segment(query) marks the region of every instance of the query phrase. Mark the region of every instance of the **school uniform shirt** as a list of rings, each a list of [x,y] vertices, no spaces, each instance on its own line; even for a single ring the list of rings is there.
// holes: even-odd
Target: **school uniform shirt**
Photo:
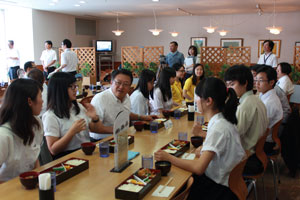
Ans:
[[[69,49],[65,49],[65,50],[61,55],[61,65],[67,64],[65,65],[67,66],[63,68],[62,71],[65,72],[73,72],[77,70],[77,67],[78,61],[76,53],[72,51]]]
[[[64,150],[65,151],[73,150],[77,149],[81,147],[81,143],[88,142],[90,141],[89,136],[89,124],[91,120],[86,114],[86,110],[79,102],[78,105],[80,109],[80,113],[76,115],[76,111],[74,106],[72,103],[72,106],[70,110],[70,117],[69,119],[65,117],[64,118],[60,118],[56,116],[53,110],[49,110],[44,114],[42,118],[44,127],[44,135],[47,136],[51,136],[59,138],[63,137],[77,120],[84,119],[86,123],[86,129],[80,132],[75,134]]]
[[[276,93],[275,89],[271,89],[264,94],[260,93],[260,98],[265,105],[267,110],[267,115],[269,120],[269,124],[268,126],[270,130],[270,132],[266,140],[268,142],[274,142],[272,138],[272,128],[277,122],[283,118],[283,112],[281,103]]]
[[[172,98],[171,98],[166,101],[163,100],[163,95],[160,89],[158,87],[154,89],[153,100],[151,97],[150,100],[150,106],[151,114],[155,115],[159,115],[159,109],[171,110],[170,109],[172,108],[173,102]]]
[[[277,85],[287,94],[285,95],[289,95],[294,93],[294,86],[288,75],[285,75],[279,79],[276,84]]]
[[[181,84],[181,82],[176,80],[175,81],[171,86],[172,94],[172,98],[173,102],[177,103],[177,104],[181,105],[183,100],[184,100],[183,96],[183,92]]]
[[[236,116],[238,121],[237,128],[239,134],[241,139],[241,143],[244,149],[248,150],[252,153],[255,153],[255,147],[257,142],[260,138],[265,132],[268,127],[269,121],[268,122],[267,112],[266,108],[263,102],[257,96],[253,94],[252,90],[244,93],[239,100],[239,105],[236,112]]]
[[[205,175],[217,183],[228,187],[228,181],[230,173],[235,166],[244,158],[245,152],[241,144],[239,135],[236,130],[235,126],[225,119],[222,113],[218,113],[213,116],[210,120],[208,124],[208,129],[205,141],[204,141],[201,153],[207,151],[211,151],[215,153],[215,155],[209,164],[205,172]]]
[[[132,93],[130,97],[131,107],[131,112],[140,115],[149,115],[149,99],[145,98],[141,91],[138,89]]]
[[[29,145],[24,145],[23,141],[20,137],[13,133],[9,122],[3,124],[0,128],[0,182],[7,181],[15,177],[24,172],[33,170],[34,168],[40,152],[40,148],[43,138],[43,126],[41,120],[37,117],[35,117],[38,121],[40,125],[40,129],[36,128],[38,127],[33,128],[34,136],[32,143]]]
[[[124,111],[128,113],[128,119],[130,115],[131,106],[130,99],[128,94],[124,97],[123,101],[120,101],[113,93],[111,89],[111,88],[108,89],[95,95],[90,103],[94,106],[99,117],[104,126],[113,126],[116,118],[118,114],[122,111]],[[91,137],[97,140],[102,139],[106,137],[113,135],[111,134],[100,134],[92,133],[91,131],[90,136]]]
[[[286,123],[289,116],[291,112],[291,108],[288,101],[286,93],[285,93],[277,84],[274,88],[279,99],[281,103],[283,112],[283,118],[282,123]]]
[[[185,101],[188,102],[194,102],[194,94],[196,86],[192,83],[192,77],[194,76],[192,76],[188,78],[185,82],[183,90],[186,90],[188,95],[189,95],[189,98],[190,96],[192,100],[188,100],[186,97]]]
[[[39,115],[40,118],[42,118],[43,114],[46,112],[47,108],[47,90],[48,88],[46,84],[44,82],[43,86],[42,97],[43,102],[42,107],[42,109]]]
[[[260,57],[257,64],[264,64],[272,67],[275,68],[277,67],[277,63],[278,64],[276,55],[271,52],[267,54],[264,54],[266,53],[260,55]]]
[[[55,61],[57,60],[57,56],[55,51],[52,49],[49,50],[47,49],[43,51],[41,56],[40,59],[40,60],[44,62],[44,66],[45,64],[46,66],[50,64],[51,62],[55,60]],[[55,63],[50,66],[48,67],[54,66],[55,64]]]
[[[20,66],[20,57],[19,52],[18,50],[14,48],[12,49],[9,48],[7,51],[7,57],[15,57],[19,58],[18,60],[16,60],[8,58],[7,61],[8,66],[11,67]]]

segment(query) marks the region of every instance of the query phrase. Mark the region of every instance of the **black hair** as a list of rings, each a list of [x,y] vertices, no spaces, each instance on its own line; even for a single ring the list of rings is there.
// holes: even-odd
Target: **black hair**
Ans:
[[[198,81],[198,77],[196,76],[195,71],[198,66],[201,66],[203,71],[203,73],[199,80],[200,81],[204,79],[205,75],[204,66],[201,64],[196,64],[196,66],[195,64],[193,68],[192,79],[192,84],[196,86]]]
[[[33,68],[33,63],[35,62],[31,61],[29,61],[25,63],[24,66],[24,70],[26,73],[29,68]]]
[[[160,74],[159,78],[158,79],[156,87],[158,87],[161,91],[163,97],[163,101],[165,102],[170,99],[172,98],[172,94],[171,90],[170,79],[172,77],[176,77],[176,72],[174,68],[169,67],[165,67]]]
[[[172,42],[169,43],[171,44],[175,44],[173,45],[178,46],[178,43],[176,41],[172,41]]]
[[[248,91],[253,90],[253,76],[249,68],[244,65],[235,65],[231,67],[227,69],[227,70],[225,73],[224,80],[227,81],[238,81],[240,85],[245,85],[247,82],[247,85],[246,90]]]
[[[153,80],[155,81],[156,79],[156,74],[152,71],[148,69],[145,69],[141,72],[138,83],[135,90],[139,89],[145,98],[149,99],[149,94],[153,100],[153,89],[150,91],[148,91],[148,86],[147,84]]]
[[[291,73],[292,69],[290,64],[286,62],[282,62],[278,64],[281,66],[281,72],[288,75]]]
[[[262,66],[260,64],[256,64],[254,65],[249,67],[251,71],[253,71],[257,72],[257,70]]]
[[[60,118],[64,118],[65,117],[69,119],[70,118],[70,98],[68,93],[68,89],[72,84],[76,82],[76,80],[74,76],[69,73],[63,72],[57,72],[50,78],[48,86],[47,106],[47,110],[52,109],[56,116]],[[71,102],[74,105],[77,116],[80,112],[80,109],[76,100],[75,100]]]
[[[196,54],[192,56],[197,56],[198,52],[197,48],[195,47],[197,46],[191,45],[188,50],[188,55],[191,56],[189,52],[190,49],[193,49],[194,50],[194,54]]]
[[[128,70],[121,68],[123,69],[118,69],[113,71],[112,74],[112,79],[113,81],[118,74],[122,74],[130,77],[131,82],[132,84],[133,79],[132,72]]]
[[[12,40],[8,40],[8,42],[12,45],[14,45],[14,41]]]
[[[227,120],[233,124],[237,124],[236,112],[238,104],[238,99],[235,92],[232,88],[226,88],[225,83],[221,80],[212,76],[201,81],[196,87],[195,93],[201,98],[206,99],[210,97],[213,99],[214,103],[214,108],[220,110],[218,111],[222,112],[226,120]]]
[[[27,76],[28,76],[28,78],[35,80],[42,86],[44,82],[44,76],[42,71],[36,68],[34,69],[33,69],[29,72]]]
[[[64,39],[62,42],[64,46],[65,44],[67,48],[71,48],[72,46],[72,44],[70,40],[68,39]]]
[[[276,70],[272,67],[267,65],[263,65],[258,69],[257,74],[258,74],[262,72],[266,73],[268,81],[269,82],[273,80],[274,80],[273,89],[277,81],[277,74]]]
[[[44,42],[46,43],[52,47],[53,45],[52,41],[48,40]]]
[[[11,83],[7,89],[4,98],[3,103],[0,109],[0,125],[2,125],[9,121],[13,133],[22,139],[24,145],[30,145],[33,140],[35,135],[33,131],[34,128],[41,128],[40,124],[34,116],[31,108],[28,103],[29,97],[32,101],[36,101],[39,91],[43,91],[39,84],[35,81],[30,79],[17,79]]]
[[[184,66],[182,64],[176,63],[171,67],[175,69],[175,71],[179,71],[181,67],[182,68],[183,67],[184,69]]]
[[[269,44],[270,50],[272,51],[274,47],[274,42],[271,40],[266,40],[262,43],[264,44],[268,42]]]

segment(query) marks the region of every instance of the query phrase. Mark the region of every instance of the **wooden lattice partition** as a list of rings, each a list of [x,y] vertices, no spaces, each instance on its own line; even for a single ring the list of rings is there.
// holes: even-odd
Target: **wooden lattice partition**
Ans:
[[[77,54],[78,62],[78,66],[77,71],[79,72],[84,65],[86,63],[90,64],[91,68],[90,77],[91,84],[96,84],[97,79],[96,74],[96,62],[95,57],[96,59],[95,48],[93,47],[78,47],[76,48],[71,48],[71,50],[75,52]],[[63,52],[63,48],[59,48],[59,63],[61,63],[61,53]]]
[[[294,65],[296,70],[299,71],[300,71],[300,46],[295,46],[294,51]]]
[[[121,59],[122,65],[125,61],[126,62],[130,63],[133,68],[137,68],[136,63],[141,62],[142,62],[147,66],[152,62],[159,64],[159,59],[161,54],[162,56],[164,52],[164,50],[163,46],[146,46],[142,48],[141,47],[133,46],[124,46],[126,47],[121,47]]]
[[[216,75],[217,75],[217,73],[221,71],[221,69],[222,65],[227,64],[231,66],[231,65],[238,64],[244,64],[249,66],[251,62],[251,47],[231,47],[227,48],[217,47],[201,47],[200,59],[200,63],[204,64],[208,64],[210,66],[210,70]]]

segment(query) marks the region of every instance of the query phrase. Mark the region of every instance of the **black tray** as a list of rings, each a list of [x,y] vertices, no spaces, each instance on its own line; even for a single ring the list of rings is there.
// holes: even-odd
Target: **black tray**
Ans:
[[[176,151],[178,152],[172,153],[169,154],[173,155],[177,157],[179,157],[187,151],[190,147],[190,141],[176,140],[173,141],[179,141],[187,143],[184,145],[186,146],[184,146],[180,149]],[[167,146],[168,148],[170,141],[169,143],[162,147],[161,150],[167,149]]]
[[[131,137],[128,139],[128,145],[132,144],[133,142],[134,144],[134,136],[130,135],[127,135]],[[109,151],[110,153],[114,153],[114,149],[115,145],[109,144]],[[113,139],[108,140],[108,142],[109,142],[115,138],[111,138]]]

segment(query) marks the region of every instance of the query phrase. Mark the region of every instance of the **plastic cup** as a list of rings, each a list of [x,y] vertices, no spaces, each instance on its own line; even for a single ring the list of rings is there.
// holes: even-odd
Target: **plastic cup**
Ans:
[[[187,141],[188,140],[188,136],[187,132],[179,132],[178,135],[178,140]]]
[[[100,157],[105,157],[103,158],[108,157],[109,157],[109,143],[107,142],[103,142],[99,144],[99,147]]]
[[[153,155],[142,155],[142,168],[154,169],[153,168]]]
[[[175,119],[180,119],[181,115],[181,111],[180,110],[176,110],[175,109],[174,114]]]
[[[156,122],[150,122],[150,129],[151,133],[157,133],[158,131],[158,123]]]
[[[202,126],[204,123],[204,116],[197,116],[196,121],[198,125]]]

